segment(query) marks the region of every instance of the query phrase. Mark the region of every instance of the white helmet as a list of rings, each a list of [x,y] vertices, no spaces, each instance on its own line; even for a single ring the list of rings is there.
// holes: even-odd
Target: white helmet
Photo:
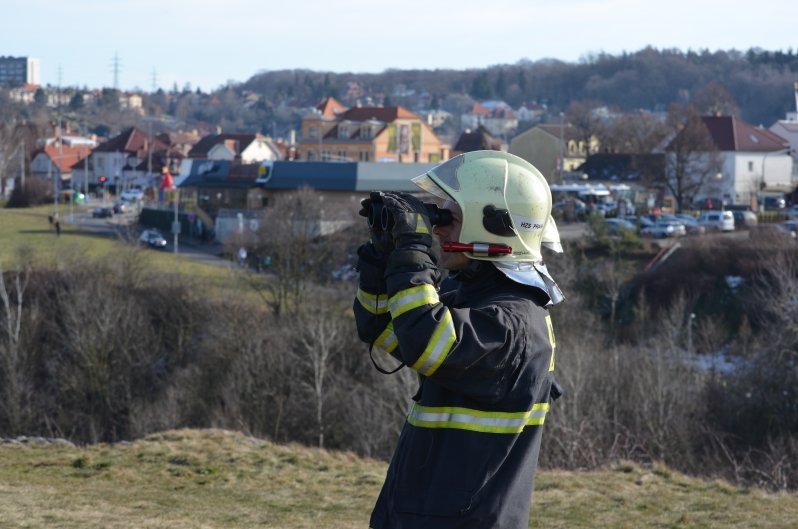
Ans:
[[[459,242],[467,244],[493,243],[510,246],[513,253],[500,255],[466,251],[466,256],[472,259],[493,261],[496,267],[516,282],[537,286],[542,282],[549,286],[553,285],[555,292],[548,291],[554,303],[559,291],[542,263],[541,245],[557,252],[562,252],[558,230],[551,214],[552,200],[549,186],[542,174],[526,160],[505,152],[485,150],[461,154],[435,167],[425,174],[413,179],[414,183],[424,190],[438,197],[455,201],[462,210],[462,223]]]

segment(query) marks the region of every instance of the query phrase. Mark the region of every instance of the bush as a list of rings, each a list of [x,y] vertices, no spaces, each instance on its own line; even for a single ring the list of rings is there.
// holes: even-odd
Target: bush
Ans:
[[[32,178],[27,178],[24,187],[18,181],[5,207],[12,208],[23,208],[36,206],[53,202],[54,200],[52,183],[44,180]]]

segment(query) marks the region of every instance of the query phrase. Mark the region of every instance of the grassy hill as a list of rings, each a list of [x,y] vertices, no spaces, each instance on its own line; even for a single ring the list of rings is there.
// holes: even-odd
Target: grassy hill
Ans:
[[[155,434],[132,443],[78,447],[67,444],[0,443],[0,528],[187,528],[364,528],[384,475],[386,463],[356,457],[349,453],[319,450],[293,445],[279,445],[232,432],[215,430],[181,430]],[[695,480],[662,468],[645,468],[631,464],[620,464],[599,472],[543,471],[538,477],[531,528],[792,528],[798,518],[798,495],[770,494],[760,490],[739,488],[724,482]]]

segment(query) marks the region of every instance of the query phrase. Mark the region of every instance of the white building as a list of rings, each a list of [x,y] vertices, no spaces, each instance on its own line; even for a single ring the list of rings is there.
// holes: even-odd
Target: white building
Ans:
[[[718,152],[714,161],[709,159],[715,155],[708,153],[704,156],[705,163],[714,163],[718,165],[717,172],[706,181],[702,191],[696,195],[695,199],[719,198],[726,204],[749,205],[756,208],[762,195],[785,193],[793,190],[793,159],[790,155],[789,144],[785,139],[764,128],[756,127],[731,116],[702,116],[702,121],[706,127]]]

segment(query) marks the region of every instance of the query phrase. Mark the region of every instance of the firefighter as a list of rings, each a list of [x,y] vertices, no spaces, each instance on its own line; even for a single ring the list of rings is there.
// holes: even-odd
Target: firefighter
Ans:
[[[541,245],[561,253],[558,231],[551,215],[552,196],[543,175],[529,163],[505,152],[477,151],[459,155],[413,180],[418,186],[444,200],[439,214],[409,194],[379,193],[364,201],[361,214],[370,217],[372,239],[358,249],[359,286],[354,305],[359,337],[371,347],[386,352],[419,373],[419,384],[370,520],[371,529],[526,528],[544,421],[557,387],[553,377],[555,362],[555,340],[548,308],[564,298],[542,261]],[[439,294],[440,269],[445,267],[458,285],[454,290]],[[433,251],[433,232],[443,252]],[[383,223],[373,218],[378,209]]]

